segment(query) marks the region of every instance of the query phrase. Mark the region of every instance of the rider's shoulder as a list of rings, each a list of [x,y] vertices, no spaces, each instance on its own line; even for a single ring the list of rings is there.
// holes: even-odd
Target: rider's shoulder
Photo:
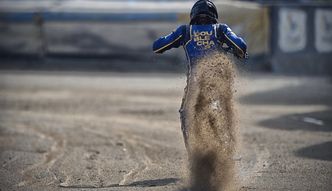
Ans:
[[[224,23],[220,23],[216,24],[219,28],[223,30],[228,29],[230,29],[228,25]]]
[[[224,33],[228,33],[232,31],[228,25],[224,23],[218,23],[217,26],[218,29]]]
[[[186,29],[187,27],[187,25],[179,25],[176,30],[179,31],[177,30],[181,31]]]
[[[176,34],[181,34],[185,33],[187,26],[185,25],[180,25],[172,32],[178,33]]]

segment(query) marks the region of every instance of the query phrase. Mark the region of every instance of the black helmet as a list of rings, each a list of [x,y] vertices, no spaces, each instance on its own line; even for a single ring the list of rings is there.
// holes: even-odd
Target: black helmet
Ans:
[[[217,23],[218,15],[217,9],[213,2],[212,2],[209,0],[198,0],[193,6],[191,10],[190,17],[191,20],[190,24],[200,24],[196,22],[199,20],[199,17],[206,17],[213,23]]]

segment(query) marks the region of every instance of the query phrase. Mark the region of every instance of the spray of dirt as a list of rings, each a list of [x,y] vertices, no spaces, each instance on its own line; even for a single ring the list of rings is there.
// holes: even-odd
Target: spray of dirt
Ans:
[[[190,179],[192,191],[221,191],[236,190],[235,183],[235,163],[233,159],[236,149],[236,128],[234,117],[233,99],[234,87],[233,89],[235,72],[234,65],[229,57],[225,54],[212,54],[207,58],[202,59],[191,72],[188,82],[188,90],[184,108],[187,114],[185,121],[189,131],[188,148],[190,167]]]

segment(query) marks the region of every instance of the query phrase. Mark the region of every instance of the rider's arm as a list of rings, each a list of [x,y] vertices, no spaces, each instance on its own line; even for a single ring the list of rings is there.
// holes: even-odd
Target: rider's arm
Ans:
[[[247,46],[245,42],[242,38],[237,36],[226,24],[222,24],[218,26],[221,28],[219,28],[222,34],[221,35],[222,41],[226,43],[229,47],[231,47],[234,51],[235,56],[237,56],[241,58],[246,58],[247,56]]]
[[[153,47],[153,51],[156,53],[163,53],[163,52],[172,48],[177,48],[182,45],[183,45],[184,37],[186,28],[185,25],[183,25],[179,27],[174,31],[168,35],[160,38],[154,42]]]

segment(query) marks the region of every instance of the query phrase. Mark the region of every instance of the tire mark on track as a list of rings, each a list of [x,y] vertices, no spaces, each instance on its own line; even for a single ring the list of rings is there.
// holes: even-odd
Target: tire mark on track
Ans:
[[[124,150],[126,154],[126,160],[130,160],[134,162],[135,166],[127,173],[123,175],[121,180],[116,184],[113,183],[109,184],[100,184],[100,186],[88,185],[76,185],[66,184],[67,180],[60,184],[61,187],[72,188],[104,188],[120,186],[125,186],[136,180],[140,175],[150,168],[153,164],[152,160],[146,153],[146,149],[150,149],[151,145],[148,144],[141,141],[142,137],[134,134],[131,130],[119,128],[115,134],[112,129],[96,128],[92,129],[82,126],[82,129],[88,133],[92,134],[101,138],[112,139],[116,142],[122,142],[124,146]],[[101,168],[97,167],[98,176],[101,176]]]
[[[133,159],[138,162],[137,163],[136,167],[130,170],[130,172],[124,175],[122,180],[119,183],[120,186],[126,185],[130,182],[134,181],[138,178],[140,174],[144,173],[144,171],[148,170],[153,164],[152,160],[146,153],[146,149],[150,149],[150,145],[146,144],[145,144],[140,141],[134,136],[129,133],[124,133],[123,136],[125,136],[127,139],[123,141],[127,147],[129,152],[129,158]]]
[[[47,139],[53,142],[53,144],[50,149],[50,150],[43,154],[43,156],[44,160],[38,163],[34,164],[26,169],[21,171],[21,173],[23,176],[25,180],[24,181],[19,183],[18,185],[19,187],[24,186],[28,184],[32,184],[36,181],[33,177],[33,171],[39,167],[47,169],[45,170],[53,176],[53,181],[52,181],[47,184],[51,184],[55,182],[54,181],[58,180],[57,176],[50,170],[56,161],[63,156],[64,151],[63,151],[66,146],[66,140],[61,137],[60,135],[53,133],[48,132],[35,128],[24,125],[19,128],[20,129],[25,129],[22,131],[19,130],[19,132],[24,133],[26,133],[26,130],[31,131],[42,139]]]
[[[270,153],[268,149],[260,145],[254,144],[251,146],[254,147],[247,150],[246,152],[248,152],[248,150],[252,151],[253,149],[253,154],[246,158],[247,160],[244,164],[242,163],[240,164],[239,171],[239,175],[238,175],[241,181],[242,188],[240,190],[247,188],[247,186],[252,184],[252,182],[256,180],[254,179],[260,176],[259,172],[263,169],[268,168],[268,164],[267,162],[270,155]],[[244,169],[243,165],[244,166],[246,167]]]

